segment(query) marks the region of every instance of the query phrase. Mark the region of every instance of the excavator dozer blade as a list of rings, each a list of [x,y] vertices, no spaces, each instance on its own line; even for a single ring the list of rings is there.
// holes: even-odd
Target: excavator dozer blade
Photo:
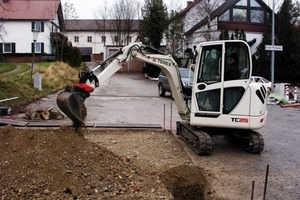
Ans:
[[[84,125],[84,121],[87,114],[87,111],[84,102],[86,98],[86,94],[85,94],[81,92],[74,92],[64,91],[60,93],[59,93],[57,97],[57,104],[61,111],[69,117],[73,122],[74,128],[78,128]]]

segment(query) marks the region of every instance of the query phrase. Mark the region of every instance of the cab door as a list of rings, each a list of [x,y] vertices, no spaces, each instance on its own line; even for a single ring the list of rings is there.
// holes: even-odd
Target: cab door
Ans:
[[[195,75],[193,95],[193,102],[191,109],[192,115],[200,117],[202,116],[207,117],[217,117],[222,114],[226,115],[232,113],[239,103],[244,95],[249,83],[250,69],[249,49],[245,43],[236,41],[222,41],[220,42],[215,42],[205,43],[201,45],[198,61],[195,68]],[[238,62],[233,65],[231,62],[233,55],[235,55],[235,61]]]
[[[222,57],[223,51],[223,46],[224,45],[220,44],[213,45],[203,46],[200,52],[200,57],[198,63],[199,63],[195,70],[196,77],[194,81],[194,95],[193,97],[195,102],[194,107],[192,105],[192,112],[195,112],[196,114],[215,115],[220,115],[222,110],[223,92],[222,74],[223,72],[222,65],[223,67],[223,61]]]

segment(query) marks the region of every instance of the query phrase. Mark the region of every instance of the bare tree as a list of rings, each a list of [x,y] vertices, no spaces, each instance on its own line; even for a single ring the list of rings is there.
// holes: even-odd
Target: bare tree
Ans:
[[[113,4],[109,9],[105,0],[98,12],[101,14],[96,13],[95,15],[97,19],[101,19],[95,21],[97,25],[98,31],[99,36],[105,36],[107,30],[109,29],[111,34],[110,34],[114,45],[121,46],[129,44],[131,39],[130,34],[133,30],[134,22],[139,16],[140,4],[137,0],[119,0]]]
[[[99,34],[102,39],[103,44],[105,45],[106,43],[106,36],[107,22],[109,14],[109,9],[107,5],[107,0],[104,0],[99,9],[97,13],[96,11],[94,14],[96,21],[95,19],[95,23],[97,27],[97,30],[98,28],[97,34]],[[99,19],[101,20],[96,20]]]
[[[55,45],[56,47],[56,53],[59,60],[63,60],[64,48],[64,47],[69,45],[67,43],[68,38],[64,35],[66,35],[65,32],[66,28],[65,26],[68,26],[67,29],[71,29],[71,28],[76,26],[77,25],[77,21],[75,20],[71,20],[72,19],[77,19],[78,17],[76,10],[73,4],[69,0],[65,2],[63,6],[63,12],[64,18],[66,24],[63,25],[63,27],[60,28],[60,31],[61,35],[60,35],[58,40],[59,44]],[[66,23],[66,19],[71,21],[67,21]],[[60,48],[60,53],[59,51]]]
[[[211,17],[211,13],[217,8],[221,5],[222,1],[223,0],[202,0],[204,1],[199,1],[199,12],[202,13],[203,16],[207,18],[206,30],[203,32],[203,36],[206,41],[210,41],[213,40],[212,36],[213,28],[217,26],[217,22],[212,20]]]
[[[0,13],[1,15],[0,19],[4,18],[3,13],[7,12],[9,12],[7,11],[12,12],[6,8],[3,4],[4,3],[0,2],[0,11],[1,9]],[[2,25],[4,24],[0,24],[0,40],[3,41],[3,37],[6,33],[7,35],[7,33],[4,26]]]
[[[112,34],[111,33],[114,44],[119,45],[125,45],[129,44],[130,40],[130,32],[132,31],[134,20],[138,16],[138,12],[140,5],[138,1],[134,0],[120,0],[114,4],[110,13],[111,13],[110,18],[114,19],[112,23],[113,26],[116,31],[115,30]]]
[[[75,7],[74,8],[73,2],[72,4],[69,0],[65,2],[63,6],[63,9],[64,19],[77,19],[78,17]]]

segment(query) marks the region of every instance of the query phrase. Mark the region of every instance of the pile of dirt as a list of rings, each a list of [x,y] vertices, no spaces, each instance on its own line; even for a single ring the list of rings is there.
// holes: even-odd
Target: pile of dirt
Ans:
[[[0,147],[1,151],[0,158],[0,193],[1,199],[173,199],[173,197],[167,190],[159,176],[153,172],[149,173],[135,166],[129,157],[120,157],[103,147],[94,143],[90,142],[82,136],[78,135],[72,128],[62,127],[59,129],[43,130],[31,129],[17,129],[10,126],[0,127]]]

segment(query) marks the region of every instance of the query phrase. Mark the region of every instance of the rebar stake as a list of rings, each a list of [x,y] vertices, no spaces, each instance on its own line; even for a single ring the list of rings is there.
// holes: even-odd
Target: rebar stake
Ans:
[[[165,127],[166,115],[165,117],[166,113],[165,115],[165,109],[166,105],[164,103],[163,116],[164,116],[163,123],[163,129],[165,132]]]
[[[269,168],[269,164],[267,164],[267,166],[265,180],[264,190],[263,199],[264,200],[266,199],[266,193],[268,181]]]
[[[252,181],[252,185],[251,196],[251,200],[255,199],[254,198],[254,191],[255,181]]]

